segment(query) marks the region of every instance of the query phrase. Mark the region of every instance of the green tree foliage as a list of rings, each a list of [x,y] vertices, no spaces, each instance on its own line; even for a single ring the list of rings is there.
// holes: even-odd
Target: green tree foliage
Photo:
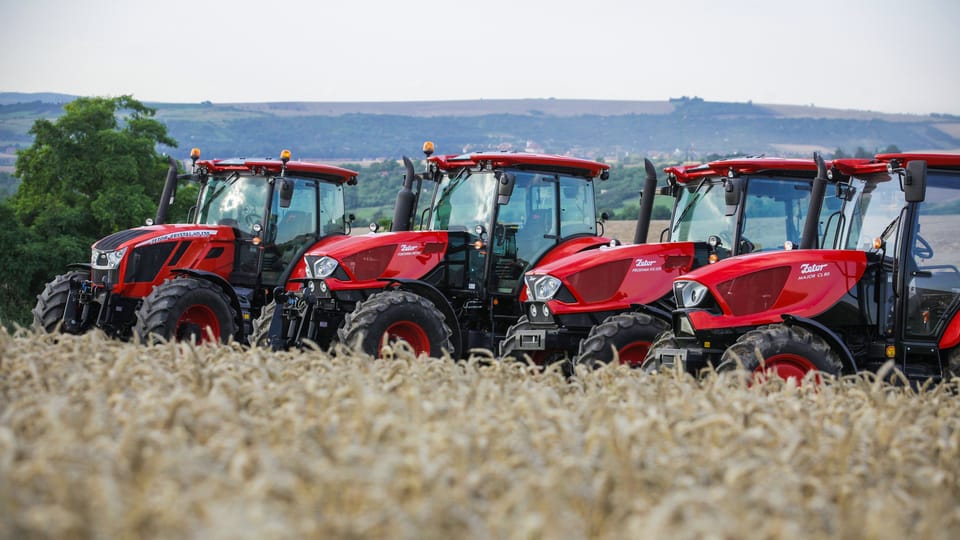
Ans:
[[[36,121],[30,131],[35,140],[29,148],[18,151],[15,174],[21,181],[18,192],[4,203],[2,223],[14,223],[3,231],[13,239],[4,245],[13,246],[14,268],[3,268],[8,289],[0,290],[0,318],[6,323],[30,323],[29,310],[35,302],[35,296],[55,274],[62,273],[68,263],[88,261],[90,245],[101,237],[120,230],[143,224],[145,218],[154,216],[168,164],[158,150],[159,145],[176,146],[163,124],[153,118],[155,111],[129,96],[80,98],[64,106],[64,114],[54,122],[44,119]],[[4,267],[11,263],[10,258],[4,258]]]

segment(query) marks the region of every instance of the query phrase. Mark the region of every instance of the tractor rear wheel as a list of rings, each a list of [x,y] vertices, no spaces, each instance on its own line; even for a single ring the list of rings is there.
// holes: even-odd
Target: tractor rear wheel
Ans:
[[[768,372],[785,380],[793,378],[799,383],[807,373],[814,371],[838,377],[842,371],[842,364],[839,356],[826,341],[805,328],[780,324],[759,327],[745,333],[723,353],[717,372],[730,371],[738,369],[738,362],[747,371],[753,373],[755,377],[763,378]],[[816,380],[819,384],[821,380],[818,373]]]
[[[630,312],[610,316],[601,323],[592,328],[587,337],[581,341],[578,355],[574,361],[575,364],[582,364],[594,368],[614,361],[614,350],[620,363],[634,367],[640,367],[657,336],[669,328],[669,323],[645,313]]]
[[[194,340],[199,343],[214,341],[226,343],[237,333],[236,314],[230,303],[230,299],[220,287],[206,280],[189,277],[180,277],[166,280],[151,291],[137,311],[135,333],[143,342],[149,342],[151,337],[171,341],[181,341]]]
[[[346,316],[343,327],[337,331],[342,343],[378,358],[382,347],[396,341],[405,341],[417,355],[426,354],[432,357],[441,357],[444,350],[453,353],[454,349],[450,339],[452,332],[439,309],[427,299],[412,292],[401,290],[388,290],[373,295],[358,304],[354,311]]]
[[[506,335],[500,346],[500,355],[503,359],[517,361],[523,361],[525,356],[529,356],[532,362],[537,365],[543,366],[566,359],[566,353],[561,350],[523,350],[517,348],[518,342],[517,332],[523,330],[531,329],[532,325],[525,314],[518,319],[516,323],[508,328]]]
[[[40,328],[49,333],[56,331],[63,321],[70,289],[70,283],[72,279],[89,279],[89,272],[79,271],[72,271],[57,276],[51,281],[46,284],[43,291],[37,295],[37,302],[32,311],[35,328]]]

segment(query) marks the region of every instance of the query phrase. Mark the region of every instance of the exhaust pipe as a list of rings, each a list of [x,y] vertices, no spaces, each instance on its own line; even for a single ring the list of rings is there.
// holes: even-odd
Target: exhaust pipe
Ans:
[[[175,195],[178,176],[178,168],[176,160],[172,156],[168,156],[169,166],[161,197],[154,222],[157,225],[164,224],[171,203]]]
[[[651,161],[645,158],[644,163],[646,172],[646,176],[641,194],[640,203],[640,208],[635,233],[634,244],[645,244],[648,233],[652,214],[653,204],[658,183],[656,169]]]
[[[403,160],[406,171],[405,177],[397,197],[394,210],[394,215],[390,231],[405,231],[410,230],[413,208],[415,197],[412,189],[413,181],[416,175],[413,165],[409,158],[403,155]]]
[[[814,160],[817,166],[817,175],[812,184],[810,200],[799,247],[801,249],[815,249],[819,247],[819,220],[827,184],[828,180],[827,175],[827,169],[823,159],[819,152],[814,152]]]

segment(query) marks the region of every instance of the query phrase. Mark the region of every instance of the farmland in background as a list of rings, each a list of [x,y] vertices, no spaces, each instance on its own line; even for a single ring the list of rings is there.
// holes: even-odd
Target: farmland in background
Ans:
[[[272,353],[265,350],[173,344],[146,347],[107,340],[96,333],[83,336],[11,335],[0,330],[0,538],[721,538],[959,538],[960,526],[960,383],[916,390],[879,384],[868,377],[847,378],[815,388],[777,381],[748,387],[734,378],[653,376],[624,368],[608,368],[565,379],[557,371],[499,362],[480,354],[465,362],[413,357],[400,348],[378,363],[343,351],[334,356],[318,351]]]

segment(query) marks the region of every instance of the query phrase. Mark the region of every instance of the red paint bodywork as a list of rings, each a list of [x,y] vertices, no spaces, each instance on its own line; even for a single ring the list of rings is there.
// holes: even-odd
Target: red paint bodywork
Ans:
[[[566,284],[576,299],[576,303],[566,303],[555,299],[548,302],[551,312],[557,315],[588,312],[629,309],[631,305],[651,303],[670,292],[674,278],[690,270],[694,259],[694,244],[690,242],[641,244],[602,248],[572,255],[562,259],[555,259],[532,270],[528,274],[550,274]],[[521,299],[526,300],[525,294]]]
[[[953,318],[945,330],[939,342],[938,347],[941,349],[948,349],[960,344],[960,313],[953,316]]]
[[[696,281],[707,286],[722,311],[722,315],[714,315],[705,310],[694,310],[687,313],[695,329],[703,330],[755,326],[780,323],[784,314],[813,318],[836,304],[857,285],[867,267],[866,252],[851,250],[796,250],[792,251],[757,253],[726,260],[692,271],[680,279]],[[785,268],[784,275],[768,275],[766,280],[750,279],[758,273],[772,271],[779,268]],[[771,283],[782,277],[782,286]]]

